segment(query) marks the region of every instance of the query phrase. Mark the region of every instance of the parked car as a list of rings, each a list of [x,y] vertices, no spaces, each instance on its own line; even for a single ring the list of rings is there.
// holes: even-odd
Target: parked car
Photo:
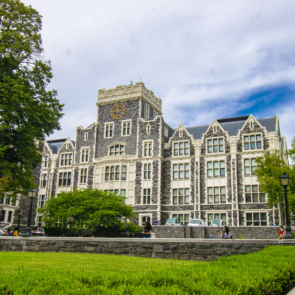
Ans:
[[[219,219],[215,219],[211,221],[211,226],[225,226],[226,224],[227,223],[223,220]]]
[[[180,226],[182,225],[179,219],[177,218],[168,218],[166,221],[165,225],[174,226]]]
[[[204,220],[200,219],[191,219],[189,223],[188,222],[188,226],[205,226],[205,224]]]

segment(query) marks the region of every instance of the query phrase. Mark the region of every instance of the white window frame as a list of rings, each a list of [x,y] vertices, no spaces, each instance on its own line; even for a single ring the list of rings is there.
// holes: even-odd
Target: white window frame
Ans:
[[[268,226],[268,211],[245,211],[245,215],[244,220],[245,218],[245,224],[246,226],[251,226],[250,224],[248,225],[248,223],[249,223],[251,222],[253,226]],[[259,225],[254,225],[255,221],[254,220],[254,214],[259,214],[259,220],[255,222],[259,222]],[[247,217],[247,214],[252,214],[252,218],[251,221],[248,222]],[[266,219],[265,221],[261,219],[261,214],[266,214]],[[265,225],[261,225],[262,222],[264,222],[267,224]]]
[[[81,155],[80,162],[83,163],[89,162],[90,150],[90,148],[88,147],[82,147],[81,150]],[[84,152],[86,153],[84,154],[83,156],[83,151]],[[84,159],[83,161],[83,157],[84,156]]]
[[[109,146],[108,153],[109,151],[109,156],[116,156],[120,156],[125,155],[125,146],[124,144],[116,143],[118,144],[113,144]],[[119,146],[119,151],[116,151],[116,146]],[[114,151],[111,151],[111,148],[114,147]],[[121,151],[121,147],[124,147],[124,150]],[[116,153],[120,153],[117,155],[116,154]]]
[[[60,155],[60,167],[64,167],[71,166],[73,163],[73,153],[63,153],[61,154]],[[67,158],[66,160],[66,155],[69,155],[68,160]],[[68,163],[66,166],[65,161],[67,160],[68,162]],[[65,159],[61,158],[64,156],[62,155],[65,155]],[[64,163],[62,166],[62,161],[64,161]]]
[[[121,124],[122,124],[121,127],[121,135],[124,136],[129,136],[131,135],[132,125],[132,120],[128,119],[130,120],[123,120]],[[124,129],[126,129],[126,134],[124,134]],[[124,124],[126,124],[126,127],[124,127]],[[130,124],[129,128],[128,125],[128,124]],[[128,132],[129,129],[129,134]]]
[[[206,154],[208,155],[217,154],[221,154],[225,153],[225,141],[224,137],[211,137],[206,139]],[[218,152],[214,152],[214,147],[217,146],[218,148]],[[209,147],[212,147],[212,152],[209,152]],[[223,151],[220,151],[220,146],[224,147],[223,148]],[[214,144],[214,140],[216,140],[219,142],[216,144]],[[221,144],[220,145],[220,141],[222,138],[223,143]],[[209,146],[209,141],[212,141],[212,144],[210,145]]]
[[[87,170],[89,169],[85,168],[81,168],[80,171],[80,184],[84,185],[87,184]]]
[[[217,219],[221,219],[225,221],[225,225],[229,224],[228,223],[228,217],[226,212],[218,212],[214,211],[216,212],[207,212],[206,215],[206,220],[207,226],[211,226],[211,221],[209,223],[209,215],[213,214],[213,218],[212,220]],[[225,215],[226,217],[226,219],[225,220],[221,218],[221,215]],[[219,214],[219,218],[215,218],[215,214],[216,215]]]
[[[263,134],[261,133],[250,133],[248,134],[243,134],[243,151],[245,152],[258,151],[262,151],[263,149]],[[252,149],[251,147],[251,143],[254,142],[255,142],[255,149]],[[257,148],[257,142],[259,142],[261,143],[261,148]],[[245,144],[248,143],[249,145],[249,149],[245,149]],[[255,136],[255,141],[251,141],[251,136]],[[258,135],[261,137],[260,142],[259,140],[257,141],[257,136]],[[245,137],[249,136],[249,141],[245,141]]]
[[[114,122],[108,122],[104,124],[104,138],[113,138],[114,134]]]
[[[260,192],[260,187],[259,183],[255,184],[250,184],[244,185],[244,203],[247,204],[253,204],[266,203],[267,201],[266,194],[262,192]],[[258,200],[258,202],[254,202],[253,199],[253,194],[257,194]],[[247,195],[251,195],[251,202],[247,202],[246,194]],[[253,186],[257,186],[257,192],[253,191]],[[249,187],[249,185],[251,190],[246,192],[246,187]],[[264,201],[261,201],[261,195],[264,195]]]
[[[174,205],[190,205],[191,202],[190,197],[190,188],[174,188],[170,191],[172,191],[172,200],[171,204]],[[182,198],[182,202],[180,202],[181,196]],[[179,192],[182,191],[182,194]],[[187,196],[188,198],[188,203],[187,200]]]
[[[151,205],[152,203],[152,188],[143,188],[142,191],[142,204],[145,205]],[[145,202],[145,198],[146,196],[146,200]]]
[[[171,212],[170,216],[172,217],[170,218],[178,218],[181,223],[184,224],[188,224],[190,220],[191,216],[190,218],[190,212],[185,213],[181,212],[182,213],[176,212]],[[188,214],[188,219],[189,220],[185,221],[185,218]],[[181,218],[178,216],[182,216],[182,220],[184,221],[181,221]],[[176,216],[178,217],[175,217]]]
[[[50,156],[46,155],[42,157],[42,167],[44,168],[48,168],[49,158],[49,157]]]
[[[206,177],[211,179],[212,178],[222,178],[226,177],[226,160],[217,160],[211,159],[206,161]],[[218,169],[218,176],[214,176],[215,172],[213,171],[215,170]],[[224,175],[221,176],[220,174],[221,169],[224,169]],[[208,170],[212,170],[212,175],[210,176],[209,177],[208,173],[209,175]],[[220,167],[220,162],[224,162],[224,167]],[[212,164],[212,168],[208,167],[208,163],[211,162]],[[218,161],[218,168],[214,167],[216,161],[217,163]]]
[[[72,183],[72,171],[67,171],[61,172],[62,171],[58,172],[58,187],[70,187]],[[66,185],[63,184],[64,182],[63,180],[66,179],[66,183]],[[60,178],[60,174],[62,174],[63,176],[64,177]],[[62,180],[62,181],[62,185],[60,185],[60,180]],[[65,178],[64,176],[66,173],[67,175],[67,177]],[[70,178],[69,176],[70,173]],[[70,184],[69,182],[70,179]]]
[[[186,162],[184,163],[172,163],[172,179],[175,180],[186,180],[190,179],[190,162]],[[183,176],[181,179],[180,177],[182,171],[183,172]],[[181,169],[180,165],[183,165],[183,168]],[[175,171],[175,166],[177,166],[177,168]],[[188,168],[187,170],[187,166],[188,164]],[[187,173],[188,171],[188,175],[187,177]],[[177,175],[177,177],[174,176]]]
[[[146,102],[145,104],[145,119],[149,119],[150,117],[150,107]]]
[[[110,181],[126,181],[127,179],[127,165],[117,165],[111,164],[113,165],[108,165],[104,166],[103,181],[107,182]],[[125,171],[123,171],[123,167],[125,167]],[[125,178],[124,176],[125,173]],[[117,177],[118,175],[118,179]]]
[[[255,170],[257,168],[256,158],[243,158],[243,162],[244,174],[245,177],[255,176],[256,174],[255,175]],[[249,167],[250,174],[246,174],[246,168],[248,168]],[[249,161],[249,165],[246,166],[245,163],[246,159],[247,160]],[[254,166],[252,163],[253,159],[254,161]],[[252,168],[256,168],[254,169]]]
[[[40,188],[45,188],[47,186],[48,174],[46,173],[42,174],[41,175]]]
[[[146,213],[148,214],[139,214],[139,223],[143,226],[144,226],[143,219],[144,218],[150,218],[150,221],[144,221],[146,222],[150,222],[151,225],[152,223],[152,214],[150,213]]]
[[[205,204],[226,204],[227,202],[227,197],[226,199],[227,193],[227,191],[226,186],[216,186],[212,187],[211,186],[207,187],[207,193],[206,195],[207,199],[207,203]],[[221,196],[225,196],[225,202],[222,202],[222,200]],[[209,202],[209,196],[212,196],[212,202]],[[218,196],[218,202],[215,202],[215,197]],[[224,191],[222,194],[221,189],[224,189]],[[209,189],[213,190],[212,191],[210,194]],[[218,192],[215,191],[219,190],[218,191]]]
[[[143,161],[143,179],[146,180],[151,180],[152,178],[152,171],[153,167],[152,166],[152,162],[144,163]],[[144,168],[148,167],[147,168],[147,169]],[[149,168],[150,165],[150,170]]]
[[[179,141],[173,141],[172,144],[172,156],[176,158],[177,157],[186,157],[190,156],[190,144],[189,140],[183,140]],[[183,149],[183,154],[181,155],[179,155],[179,150],[182,149]],[[185,154],[185,149],[188,149],[188,154]],[[178,150],[178,155],[175,155],[175,150]],[[183,143],[183,148],[180,147],[180,144]],[[175,148],[175,144],[178,144],[178,148]],[[186,148],[185,143],[188,143],[188,145]]]
[[[38,208],[43,208],[44,207],[46,202],[46,198],[45,194],[41,194],[43,195],[39,195],[38,200]]]
[[[142,155],[144,158],[153,157],[153,148],[154,148],[153,144],[153,140],[145,140],[144,142],[143,140]],[[146,143],[148,145],[147,148],[147,150],[145,147]],[[145,151],[146,149],[147,151],[147,155],[145,155]],[[151,148],[150,146],[151,143]],[[151,151],[151,155],[150,153]]]

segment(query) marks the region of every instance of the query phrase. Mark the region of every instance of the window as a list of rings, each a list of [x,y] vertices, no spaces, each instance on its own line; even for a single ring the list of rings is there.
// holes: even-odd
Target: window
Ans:
[[[84,137],[84,141],[88,141],[88,132],[85,132]]]
[[[114,123],[105,123],[105,138],[112,138],[113,136],[114,127]]]
[[[37,220],[38,226],[41,227],[42,225],[42,216],[39,216]]]
[[[262,147],[261,135],[251,135],[249,136],[244,136],[244,150],[250,150],[261,149]]]
[[[210,153],[219,153],[224,151],[224,140],[221,138],[217,139],[208,139],[207,142],[207,152]]]
[[[9,205],[14,206],[16,205],[16,199],[15,198],[11,198],[11,204]]]
[[[148,141],[150,142],[144,142],[144,157],[148,157],[153,155],[152,150],[152,145],[153,147],[152,141]]]
[[[129,120],[127,121],[122,121],[122,134],[123,136],[130,135],[131,133],[131,121]]]
[[[6,210],[5,212],[5,210],[1,210],[3,211],[0,211],[0,221],[4,221],[5,217]]]
[[[62,154],[61,157],[60,166],[67,166],[72,165],[72,153],[67,153],[69,154]]]
[[[126,146],[117,144],[110,147],[110,156],[119,155],[124,155],[125,153],[125,147]]]
[[[42,187],[46,187],[47,179],[47,174],[42,174],[41,177],[41,182],[40,186]]]
[[[257,167],[256,159],[254,158],[250,159],[244,159],[244,169],[245,175],[255,175],[255,170]]]
[[[3,204],[4,198],[3,194],[0,198],[0,204]]]
[[[143,189],[143,204],[150,204],[151,202],[151,189]]]
[[[8,221],[10,223],[12,221],[13,211],[8,211],[7,223]]]
[[[168,136],[169,132],[168,134],[168,128],[166,127],[164,127],[164,134],[167,138]]]
[[[226,226],[227,222],[226,221],[226,213],[210,213],[212,214],[207,214],[208,226],[212,226],[211,225],[212,220],[216,219],[220,219],[224,221]]]
[[[81,151],[81,162],[88,162],[89,160],[89,148],[82,148]]]
[[[5,200],[5,205],[10,205],[10,197],[6,197]]]
[[[68,172],[64,173],[59,173],[59,186],[70,186],[71,184],[71,172]]]
[[[47,156],[43,156],[42,159],[44,169],[46,167],[48,167],[48,161],[49,157]]]
[[[120,166],[118,165],[116,166],[106,166],[105,169],[105,179],[106,181],[113,180],[120,180]],[[121,169],[121,180],[126,180],[127,168],[126,166],[122,166]]]
[[[40,195],[39,198],[38,204],[38,208],[43,208],[45,204],[45,195]]]
[[[145,105],[145,119],[148,119],[150,116],[150,106],[146,104]]]
[[[144,164],[144,179],[151,179],[151,164]]]
[[[85,168],[83,169],[81,169],[80,172],[80,183],[82,184],[86,184],[87,182],[87,169]]]
[[[181,204],[189,204],[190,202],[190,195],[189,190],[188,188],[182,189],[182,188],[180,189],[173,189],[173,203],[174,205]]]
[[[265,213],[246,213],[246,225],[249,226],[253,226],[251,225],[258,226],[267,226],[267,214]]]
[[[207,190],[208,204],[213,204],[226,203],[226,188],[224,187],[208,187]]]
[[[188,214],[172,214],[172,218],[178,218],[181,223],[182,224],[187,225],[189,223],[190,215]]]
[[[158,112],[156,112],[155,110],[153,111],[155,116],[158,116]]]
[[[265,194],[260,192],[260,189],[258,185],[249,185],[245,186],[245,198],[247,203],[251,203],[266,202]]]
[[[148,133],[149,135],[151,131],[151,127],[149,123],[146,128],[147,135]]]
[[[212,161],[208,162],[207,163],[207,176],[210,177],[214,176],[215,177],[224,177],[225,175],[225,161],[218,161],[210,162]]]
[[[151,220],[150,216],[143,216],[142,219],[142,226],[144,226],[146,222],[149,222],[150,224]]]
[[[173,146],[174,150],[174,156],[178,156],[189,155],[189,142],[175,142]]]
[[[180,129],[179,132],[179,137],[182,138],[183,136],[183,129]]]
[[[184,163],[186,164],[173,164],[173,179],[189,179],[189,163]]]

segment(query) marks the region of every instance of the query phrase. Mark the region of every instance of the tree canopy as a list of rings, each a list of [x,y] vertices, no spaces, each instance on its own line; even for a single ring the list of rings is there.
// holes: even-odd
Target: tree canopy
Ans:
[[[52,76],[50,61],[44,60],[42,55],[43,51],[40,31],[42,27],[41,17],[37,11],[30,6],[26,6],[18,0],[2,0],[0,4],[0,146],[3,157],[6,161],[5,165],[0,165],[0,177],[6,179],[2,192],[10,192],[15,195],[24,191],[34,186],[34,180],[32,176],[32,171],[42,160],[36,143],[60,128],[59,120],[63,114],[61,113],[63,105],[58,102],[56,91],[47,89]]]
[[[70,217],[74,218],[73,227],[77,229],[88,229],[94,231],[99,231],[100,226],[109,227],[119,229],[124,229],[128,219],[135,218],[134,208],[132,206],[126,205],[124,201],[126,198],[121,196],[95,189],[91,189],[79,190],[75,189],[70,192],[61,192],[57,198],[53,197],[47,201],[44,208],[40,208],[36,211],[44,213],[42,221],[43,220],[48,228],[59,222],[64,226],[68,226]]]
[[[282,157],[281,153],[277,151],[273,153],[265,153],[264,157],[259,158],[255,159],[258,165],[255,173],[257,176],[261,191],[268,194],[268,205],[271,207],[278,204],[284,213],[284,206],[285,202],[284,197],[284,190],[281,184],[280,180],[280,176],[285,172],[290,178],[288,188],[288,195],[289,210],[291,215],[295,216],[295,165],[289,165]],[[288,154],[291,158],[294,157],[295,145],[295,140],[293,140],[292,145],[293,149],[288,150]]]

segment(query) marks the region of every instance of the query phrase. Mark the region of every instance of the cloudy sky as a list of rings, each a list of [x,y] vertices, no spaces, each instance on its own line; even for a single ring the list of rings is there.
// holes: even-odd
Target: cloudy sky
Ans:
[[[62,130],[51,135],[50,139],[69,137],[75,139],[76,126],[81,125],[85,127],[96,121],[96,111],[97,91],[101,88],[109,89],[119,85],[126,85],[141,80],[163,101],[164,120],[174,128],[181,122],[186,126],[210,124],[215,119],[252,114],[258,118],[279,115],[282,133],[286,135],[289,146],[294,135],[295,96],[295,2],[291,0],[238,0],[195,1],[153,0],[61,0],[22,0],[27,5],[32,5],[43,17],[43,27],[42,34],[46,59],[51,59],[54,77],[49,87],[58,90],[58,99],[65,104],[64,115],[61,121]]]

